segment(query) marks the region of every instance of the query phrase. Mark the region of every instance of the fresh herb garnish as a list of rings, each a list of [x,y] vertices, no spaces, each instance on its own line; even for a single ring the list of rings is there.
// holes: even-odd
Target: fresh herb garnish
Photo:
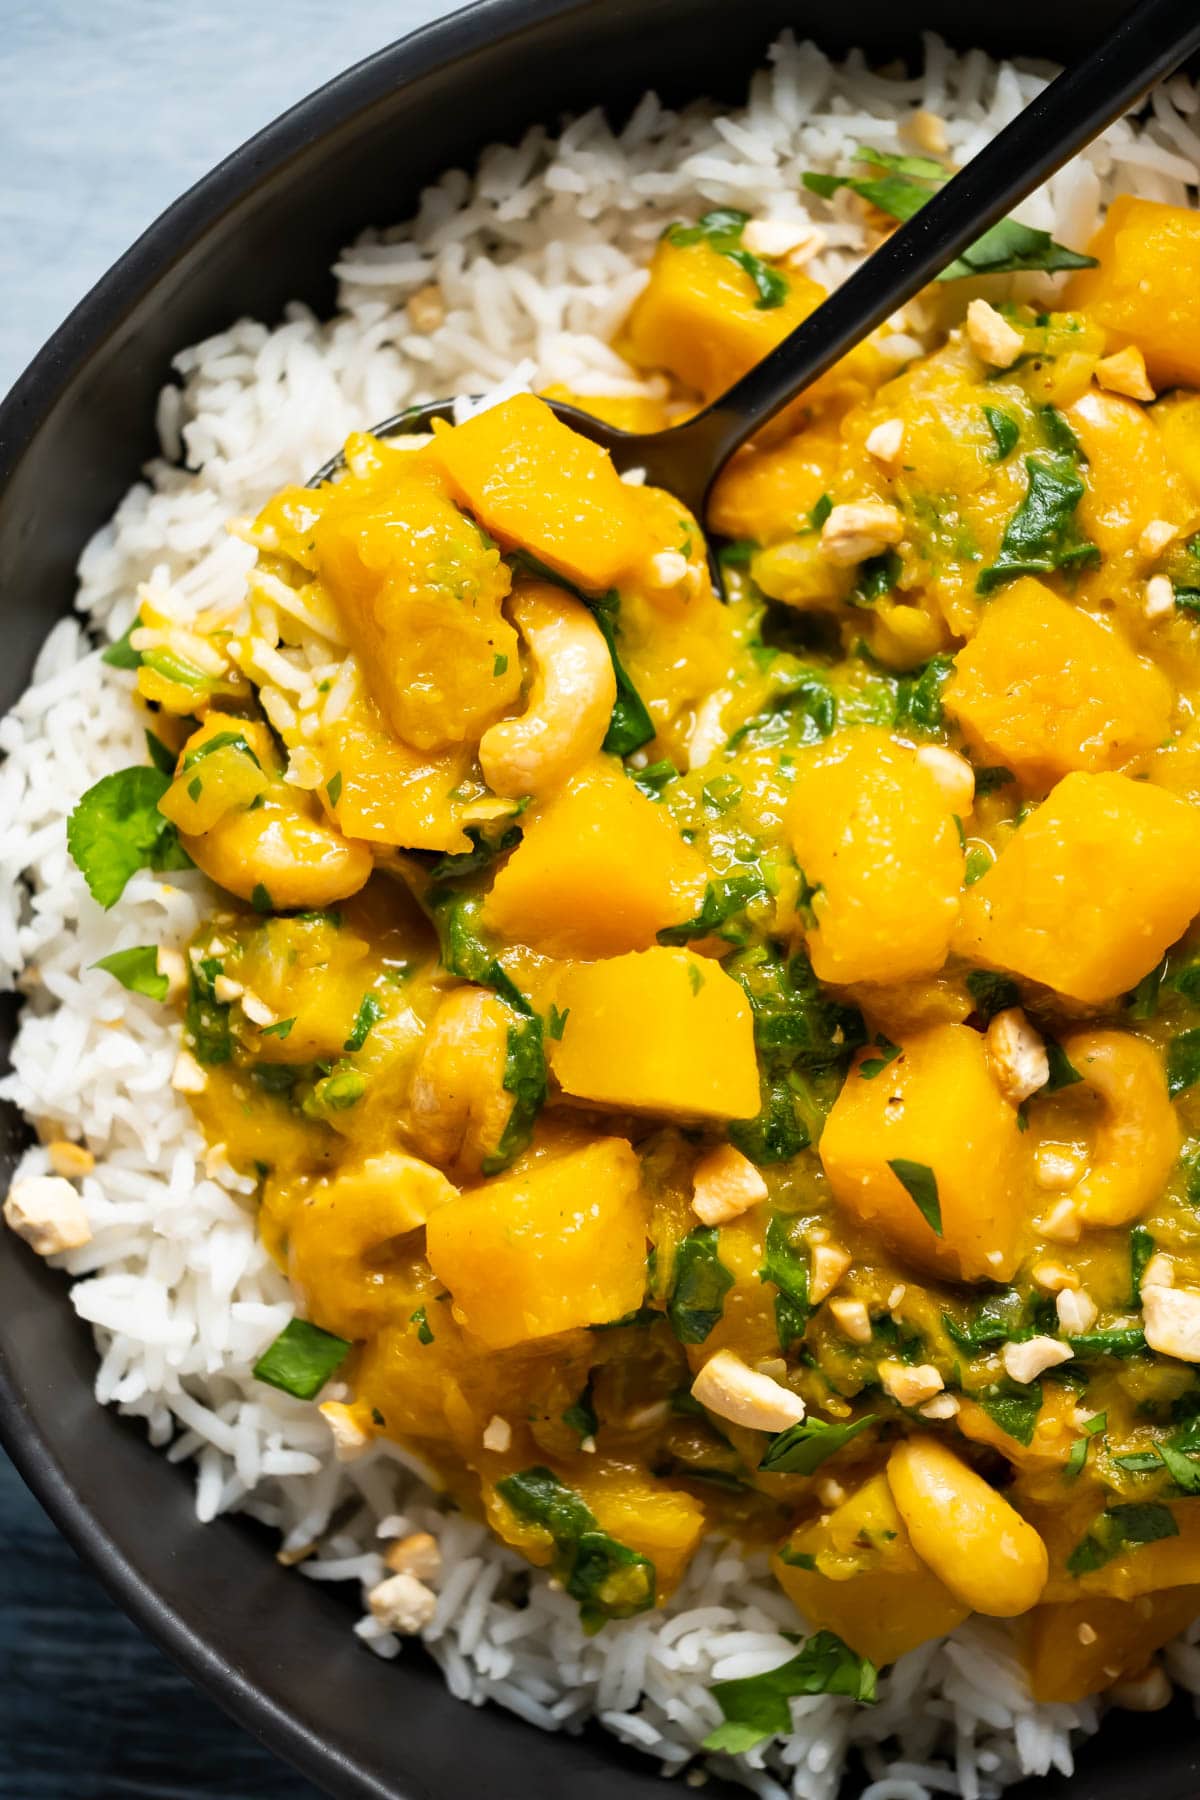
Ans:
[[[808,1261],[792,1243],[787,1218],[776,1213],[769,1221],[765,1237],[765,1260],[759,1271],[759,1281],[773,1283],[777,1289],[775,1304],[776,1329],[781,1348],[786,1352],[797,1339],[803,1337],[810,1311]]]
[[[434,1334],[429,1324],[426,1306],[421,1306],[410,1315],[410,1323],[416,1326],[416,1334],[419,1342],[426,1346],[434,1341]]]
[[[879,1050],[879,1054],[866,1057],[858,1066],[858,1077],[867,1080],[873,1080],[893,1061],[902,1053],[899,1047],[881,1034],[877,1034],[874,1040],[874,1047]]]
[[[660,799],[664,787],[680,773],[668,759],[661,759],[639,770],[633,769],[628,770],[630,778],[638,788],[650,798],[656,800]]]
[[[1060,1043],[1051,1037],[1045,1037],[1045,1043],[1049,1072],[1046,1083],[1038,1090],[1038,1097],[1049,1096],[1065,1088],[1083,1082],[1083,1077],[1071,1063]]]
[[[261,769],[260,760],[241,731],[224,731],[215,733],[185,755],[180,768],[180,774],[188,771],[198,763],[225,749],[232,749],[248,757],[255,767]]]
[[[279,1021],[269,1026],[262,1028],[261,1035],[265,1037],[273,1037],[284,1040],[289,1036],[296,1022],[296,1018],[293,1016]]]
[[[344,783],[342,771],[336,771],[327,784],[326,791],[330,807],[336,809],[339,803]]]
[[[553,1572],[568,1594],[579,1603],[581,1623],[588,1634],[596,1632],[607,1620],[628,1618],[651,1608],[655,1601],[656,1573],[653,1563],[604,1532],[581,1496],[545,1467],[536,1466],[502,1479],[495,1490],[521,1521],[542,1528],[552,1540],[555,1552]]]
[[[233,1043],[229,1023],[229,1006],[216,1000],[214,982],[223,973],[223,965],[218,958],[204,957],[189,962],[189,996],[185,1014],[185,1035],[193,1054],[201,1064],[218,1065],[230,1061],[233,1051]]]
[[[809,1418],[775,1436],[767,1447],[759,1467],[763,1473],[810,1475],[827,1460],[862,1432],[880,1421],[877,1415],[870,1414],[850,1423],[832,1423],[816,1418]]]
[[[343,1044],[343,1050],[348,1053],[353,1053],[362,1049],[372,1027],[384,1015],[384,1006],[373,993],[366,993],[361,999],[350,1034]]]
[[[1039,1383],[1020,1384],[1003,1382],[991,1385],[972,1396],[1005,1433],[1027,1448],[1030,1444],[1042,1404],[1042,1389]]]
[[[1098,546],[1077,534],[1075,512],[1086,490],[1077,471],[1061,460],[1052,463],[1031,455],[1024,460],[1029,479],[1026,494],[1007,523],[995,563],[981,571],[976,581],[976,591],[983,596],[1021,575],[1043,575],[1057,570],[1077,568],[1100,561]]]
[[[581,1441],[595,1438],[598,1428],[598,1421],[592,1398],[592,1383],[590,1378],[576,1401],[562,1413],[563,1422],[578,1435]]]
[[[773,1670],[757,1675],[713,1684],[711,1691],[720,1708],[725,1722],[705,1738],[703,1748],[729,1754],[742,1754],[769,1737],[788,1735],[793,1727],[789,1702],[794,1697],[824,1693],[845,1695],[862,1704],[873,1704],[877,1697],[877,1671],[870,1661],[856,1654],[833,1632],[821,1630],[808,1639],[797,1656]]]
[[[344,1360],[351,1348],[350,1342],[326,1331],[307,1321],[293,1318],[256,1362],[253,1369],[254,1377],[302,1400],[312,1400]]]
[[[698,1344],[705,1341],[723,1314],[725,1294],[733,1284],[733,1274],[721,1263],[718,1252],[718,1230],[712,1226],[695,1228],[681,1241],[675,1253],[671,1288],[666,1310],[675,1337],[681,1344]]]
[[[144,734],[147,750],[154,767],[170,777],[174,777],[176,761],[176,753],[153,731],[146,727]]]
[[[1088,1420],[1082,1428],[1083,1435],[1074,1440],[1064,1468],[1064,1480],[1075,1481],[1084,1469],[1091,1439],[1105,1430],[1107,1425],[1107,1412],[1100,1412]]]
[[[67,846],[95,901],[107,910],[120,898],[130,878],[143,867],[159,872],[194,866],[180,842],[175,826],[160,813],[157,804],[171,783],[167,774],[158,768],[136,766],[105,776],[82,796],[67,822]]]
[[[1155,1250],[1154,1238],[1146,1227],[1138,1225],[1130,1230],[1130,1305],[1135,1308],[1141,1304],[1141,1282],[1146,1268]]]
[[[994,440],[995,450],[992,460],[997,462],[1004,461],[1016,446],[1020,436],[1020,428],[1016,418],[998,406],[986,405],[981,409]]]
[[[702,242],[737,265],[751,280],[757,293],[756,310],[770,310],[783,304],[789,292],[789,285],[785,276],[742,247],[742,234],[749,219],[748,213],[732,208],[719,208],[704,214],[694,226],[671,225],[665,235],[673,246],[683,248]]]
[[[901,729],[908,726],[933,734],[940,730],[943,724],[942,693],[953,672],[953,657],[940,654],[911,674],[901,677],[897,683],[896,726]]]
[[[1076,1545],[1066,1560],[1067,1572],[1076,1577],[1099,1569],[1125,1550],[1178,1535],[1179,1527],[1169,1507],[1157,1502],[1136,1502],[1108,1508],[1093,1524],[1091,1531]]]
[[[158,971],[158,948],[154,946],[140,946],[114,952],[90,965],[112,975],[128,990],[159,1002],[167,997],[169,986],[168,977]]]
[[[109,666],[125,670],[135,670],[140,667],[143,659],[141,652],[134,650],[130,641],[134,632],[141,628],[140,614],[135,616],[122,635],[107,646],[101,654],[101,661]]]
[[[970,970],[966,977],[966,986],[975,1004],[975,1008],[986,1025],[998,1013],[1020,1005],[1020,994],[1015,984],[1009,978],[987,970]]]
[[[940,1236],[942,1231],[941,1210],[936,1177],[932,1169],[920,1163],[903,1158],[889,1159],[888,1166],[906,1190],[933,1231]]]
[[[302,1101],[301,1109],[307,1118],[324,1119],[329,1113],[347,1110],[358,1102],[366,1090],[366,1081],[362,1074],[348,1066],[337,1065],[329,1074],[320,1079]]]
[[[619,597],[614,590],[591,603],[593,615],[609,649],[617,688],[617,693],[608,729],[601,748],[622,758],[628,756],[655,737],[654,723],[620,658],[617,647],[619,632]]]
[[[681,945],[693,939],[713,935],[738,944],[745,941],[746,932],[735,927],[732,932],[721,929],[753,902],[767,897],[769,890],[761,872],[756,869],[741,873],[719,877],[707,883],[699,912],[693,918],[678,925],[662,928],[657,935],[658,943],[668,945]]]

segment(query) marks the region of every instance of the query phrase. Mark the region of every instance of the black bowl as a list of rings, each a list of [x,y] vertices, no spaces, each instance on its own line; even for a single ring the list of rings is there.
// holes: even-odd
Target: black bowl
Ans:
[[[1010,0],[1001,8],[954,0],[840,0],[836,9],[800,0],[488,0],[368,59],[305,101],[220,165],[150,229],[69,317],[0,408],[0,577],[7,648],[0,671],[0,710],[16,700],[50,624],[71,607],[75,559],[153,451],[153,406],[174,352],[246,313],[272,321],[291,297],[330,310],[334,255],[363,226],[404,218],[426,181],[534,122],[603,102],[618,113],[651,84],[672,101],[710,92],[735,100],[776,31],[787,25],[839,51],[860,42],[881,59],[914,50],[919,28],[938,29],[959,45],[1071,59],[1085,18],[1090,38],[1124,10],[1121,0]],[[236,1518],[199,1528],[192,1512],[190,1477],[150,1448],[139,1428],[94,1405],[92,1336],[66,1305],[63,1281],[10,1237],[0,1250],[0,1433],[15,1463],[59,1526],[137,1623],[242,1722],[333,1794],[364,1800],[442,1800],[482,1785],[494,1800],[571,1795],[574,1800],[662,1800],[653,1767],[598,1732],[580,1739],[548,1738],[498,1710],[470,1711],[450,1698],[433,1666],[416,1650],[390,1666],[368,1655],[350,1634],[347,1601],[276,1566],[264,1533]],[[1144,1786],[1159,1800],[1191,1800],[1200,1789],[1190,1710],[1181,1703],[1150,1721],[1117,1715],[1083,1756],[1074,1780],[1031,1783],[1040,1799],[1123,1800]],[[24,1134],[13,1114],[0,1122],[0,1176],[8,1172]]]

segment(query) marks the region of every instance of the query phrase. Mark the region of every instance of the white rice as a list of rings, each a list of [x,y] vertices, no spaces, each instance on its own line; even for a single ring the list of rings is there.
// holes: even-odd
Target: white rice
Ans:
[[[1048,70],[953,54],[929,37],[923,74],[908,81],[873,75],[857,55],[840,68],[785,34],[736,115],[697,105],[673,114],[648,94],[617,135],[597,110],[569,124],[557,140],[535,127],[518,145],[489,148],[474,175],[452,170],[425,194],[411,224],[363,236],[338,262],[339,310],[327,324],[295,305],[275,330],[247,319],[179,356],[157,412],[163,452],[81,557],[78,613],[50,632],[29,689],[0,729],[0,973],[28,996],[10,1075],[0,1086],[48,1138],[81,1138],[98,1159],[81,1186],[94,1238],[62,1261],[75,1310],[95,1328],[98,1399],[145,1420],[152,1441],[195,1465],[198,1518],[241,1507],[280,1530],[284,1555],[319,1547],[302,1572],[370,1587],[382,1577],[381,1541],[419,1527],[439,1536],[446,1568],[436,1615],[423,1635],[454,1693],[474,1705],[492,1699],[545,1729],[578,1729],[589,1714],[671,1772],[686,1766],[720,1716],[709,1683],[762,1670],[790,1657],[795,1616],[759,1556],[708,1543],[665,1609],[584,1638],[574,1604],[475,1523],[440,1508],[417,1460],[388,1445],[343,1468],[318,1412],[252,1380],[251,1364],[292,1314],[289,1287],[260,1244],[245,1182],[210,1154],[170,1079],[178,1039],[159,1008],[126,994],[91,964],[116,948],[148,942],[182,945],[214,903],[200,875],[136,876],[112,914],[97,909],[65,850],[64,820],[78,796],[104,773],[145,758],[126,676],[101,665],[92,640],[121,634],[136,612],[143,583],[181,614],[240,598],[251,554],[224,526],[322,463],[347,433],[427,397],[558,381],[594,395],[654,392],[606,343],[644,283],[646,261],[665,222],[722,203],[777,217],[807,217],[803,170],[846,166],[856,144],[897,148],[896,121],[916,106],[944,115],[952,157],[965,160],[1045,84]],[[1073,1737],[1097,1728],[1099,1705],[1034,1705],[1004,1631],[980,1620],[901,1659],[871,1710],[821,1696],[796,1701],[788,1741],[715,1763],[760,1795],[832,1800],[851,1745],[871,1778],[862,1800],[988,1799],[1021,1775],[1071,1770]],[[1119,123],[1021,210],[1026,220],[1080,246],[1116,190],[1187,202],[1200,164],[1200,113],[1192,85],[1177,77],[1155,96],[1149,124]],[[809,271],[829,284],[845,276],[864,247],[855,209],[812,202],[828,244]],[[411,328],[406,300],[434,281],[446,301],[446,321],[428,335]],[[1200,1694],[1200,1646],[1180,1642],[1167,1656],[1174,1679]],[[401,1641],[368,1616],[355,1629],[378,1655],[398,1655]],[[322,1541],[333,1511],[355,1497],[352,1521]],[[32,1149],[20,1172],[45,1172],[46,1150]]]

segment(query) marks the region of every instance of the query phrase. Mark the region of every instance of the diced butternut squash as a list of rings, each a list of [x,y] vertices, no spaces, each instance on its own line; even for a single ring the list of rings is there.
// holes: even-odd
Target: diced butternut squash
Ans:
[[[697,1499],[632,1466],[582,1457],[583,1472],[572,1475],[572,1481],[605,1532],[651,1561],[656,1568],[656,1597],[661,1601],[677,1583],[700,1542],[705,1523],[704,1510]]]
[[[967,891],[954,947],[966,958],[1040,983],[1084,1004],[1097,1004],[1133,989],[1200,911],[1200,809],[1156,787],[1121,774],[1076,772],[1066,776],[1012,837],[991,869]]]
[[[1008,1280],[1020,1261],[1024,1156],[1015,1108],[1002,1096],[992,1077],[982,1036],[965,1025],[947,1024],[905,1038],[898,1055],[873,1075],[871,1053],[862,1053],[850,1071],[826,1122],[819,1147],[822,1164],[838,1203],[875,1228],[897,1250],[920,1267],[967,1280]]]
[[[565,1094],[603,1106],[689,1118],[747,1119],[759,1112],[760,1095],[750,1006],[741,987],[715,961],[682,949],[658,947],[604,961],[571,965],[556,983],[556,1005],[567,1017],[560,1040],[549,1045],[551,1068]]]
[[[372,698],[363,694],[334,722],[310,740],[327,773],[321,793],[337,825],[349,837],[402,848],[461,853],[472,847],[463,827],[464,804],[458,789],[470,769],[471,751],[461,744],[428,754],[414,750],[388,730]]]
[[[811,903],[814,925],[806,932],[809,952],[817,977],[828,982],[896,982],[937,972],[944,963],[959,907],[963,873],[963,852],[951,808],[938,784],[909,747],[897,743],[882,728],[858,726],[798,756],[787,822],[796,857],[814,894]]]
[[[720,473],[708,504],[708,528],[730,538],[769,544],[804,528],[813,507],[831,487],[838,465],[841,443],[836,429],[819,424],[768,447],[751,446],[737,454]]]
[[[800,272],[779,270],[787,289],[780,305],[764,306],[754,281],[735,261],[703,241],[679,246],[668,236],[661,240],[652,263],[649,283],[636,303],[625,326],[623,348],[640,367],[667,371],[708,400],[714,399],[793,331],[825,298],[825,289]],[[870,341],[857,347],[802,397],[806,403],[820,396],[859,397],[893,370]]]
[[[917,1555],[883,1473],[873,1476],[832,1511],[797,1528],[771,1564],[778,1581],[808,1622],[836,1633],[858,1653],[879,1665],[890,1663],[918,1644],[950,1632],[968,1616],[969,1610]],[[811,1567],[798,1561],[811,1558]]]
[[[1159,1501],[1174,1521],[1175,1532],[1147,1542],[1129,1541],[1120,1545],[1120,1527],[1107,1524],[1094,1489],[1072,1506],[1027,1503],[1026,1510],[1050,1550],[1050,1577],[1043,1596],[1044,1602],[1067,1603],[1085,1596],[1103,1596],[1126,1601],[1176,1588],[1200,1584],[1200,1506],[1194,1498]],[[1076,1554],[1081,1545],[1096,1546],[1095,1556],[1084,1553],[1082,1569]],[[1075,1559],[1075,1573],[1067,1564]],[[1162,1528],[1156,1518],[1152,1527]]]
[[[1159,745],[1167,734],[1173,697],[1169,682],[1157,668],[1137,656],[1116,628],[1107,628],[1032,578],[1020,579],[987,606],[977,635],[959,654],[943,701],[979,762],[1006,766],[1031,787],[1046,787],[1074,769],[1107,770]]]
[[[1200,1586],[1191,1585],[1129,1601],[1094,1597],[1038,1607],[1029,1615],[1025,1654],[1033,1696],[1039,1702],[1076,1702],[1145,1667],[1154,1653],[1200,1615]]]
[[[454,1316],[464,1328],[494,1350],[621,1317],[641,1305],[645,1286],[646,1226],[637,1155],[624,1138],[604,1138],[566,1156],[535,1162],[525,1171],[463,1193],[430,1217],[426,1249],[432,1270],[453,1296]]]
[[[1106,330],[1110,352],[1134,343],[1143,352],[1152,382],[1159,388],[1174,385],[1200,386],[1200,215],[1195,210],[1119,194],[1110,206],[1103,226],[1089,247],[1100,266],[1075,275],[1068,290],[1068,304],[1088,311]]]
[[[1161,433],[1169,464],[1184,477],[1193,500],[1200,500],[1200,394],[1185,390],[1178,390],[1164,396],[1149,413],[1149,418]]]
[[[690,919],[700,910],[706,879],[703,859],[681,839],[668,813],[639,791],[614,759],[600,758],[580,770],[558,794],[523,819],[524,837],[494,881],[484,912],[484,924],[498,936],[556,958],[603,958],[654,946],[658,930]]]
[[[516,633],[499,610],[512,582],[499,551],[451,501],[439,471],[422,456],[394,451],[375,479],[337,484],[321,494],[323,509],[312,530],[320,574],[360,660],[369,684],[393,732],[416,750],[433,751],[478,738],[482,730],[516,699],[522,680]]]
[[[1108,559],[1135,546],[1148,519],[1164,519],[1183,530],[1195,516],[1195,505],[1183,479],[1171,466],[1164,443],[1145,408],[1132,400],[1092,388],[1064,411],[1086,457],[1085,490],[1076,514],[1081,532],[1098,546],[1103,558]]]
[[[637,488],[621,481],[607,453],[559,421],[543,400],[521,393],[458,426],[442,428],[426,454],[446,475],[456,499],[507,548],[524,548],[552,569],[588,590],[605,591],[662,545],[646,542],[645,511]]]

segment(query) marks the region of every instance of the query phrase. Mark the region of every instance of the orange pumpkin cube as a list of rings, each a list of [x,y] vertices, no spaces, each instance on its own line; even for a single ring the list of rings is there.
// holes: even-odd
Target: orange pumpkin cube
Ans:
[[[882,1666],[921,1643],[950,1632],[968,1616],[969,1610],[916,1554],[889,1487],[885,1473],[875,1474],[833,1510],[797,1528],[771,1563],[775,1577],[806,1620],[816,1627],[833,1631],[857,1653]],[[798,1556],[811,1558],[811,1569],[791,1560]]]
[[[702,903],[706,879],[704,861],[679,835],[669,814],[637,789],[615,759],[599,758],[576,773],[561,791],[523,817],[523,839],[496,877],[484,908],[483,923],[493,933],[554,958],[603,958],[654,946],[658,930],[693,918]]]
[[[1025,1157],[1015,1108],[1002,1096],[992,1076],[982,1035],[964,1025],[947,1023],[903,1039],[900,1054],[871,1076],[872,1052],[862,1052],[851,1069],[829,1115],[819,1145],[820,1159],[836,1199],[859,1219],[875,1228],[900,1254],[929,1272],[966,1280],[1008,1280],[1020,1261]],[[897,1163],[923,1169],[924,1180],[908,1167],[909,1187],[897,1172]],[[933,1202],[940,1217],[940,1231],[926,1217]]]
[[[527,1170],[462,1193],[429,1217],[426,1252],[434,1273],[452,1295],[455,1321],[494,1350],[622,1317],[642,1304],[645,1288],[646,1226],[638,1157],[626,1139],[602,1138],[568,1155],[534,1162]]]
[[[1073,769],[1105,770],[1159,745],[1168,732],[1173,695],[1169,682],[1157,668],[1137,655],[1115,627],[1104,626],[1032,578],[1022,578],[989,602],[977,635],[958,653],[953,676],[944,694],[944,706],[959,725],[973,753],[984,763],[1004,765],[1030,786],[1046,787]]]
[[[748,539],[764,545],[803,529],[814,506],[832,486],[838,469],[841,441],[836,427],[814,426],[767,447],[753,445],[738,453],[723,469],[714,486],[708,505],[708,528],[732,539]]]
[[[1200,1613],[1200,1586],[1190,1585],[1130,1601],[1095,1597],[1036,1607],[1029,1616],[1025,1652],[1033,1697],[1040,1702],[1076,1702],[1108,1687],[1114,1680],[1141,1672],[1157,1650],[1187,1627]]]
[[[1066,304],[1088,311],[1105,329],[1110,352],[1134,343],[1142,350],[1152,382],[1159,388],[1175,385],[1200,386],[1200,213],[1190,209],[1120,194],[1109,207],[1105,222],[1089,247],[1100,266],[1075,275],[1068,289]]]
[[[560,422],[542,399],[519,393],[456,427],[442,427],[425,455],[444,472],[456,499],[507,548],[524,548],[550,568],[589,591],[605,591],[662,545],[648,540],[646,509],[639,489],[619,479],[608,453]]]
[[[555,985],[555,1004],[567,1015],[561,1039],[548,1045],[551,1069],[564,1093],[600,1106],[700,1119],[749,1119],[759,1112],[760,1098],[751,1009],[741,986],[714,961],[684,949],[658,947],[600,962],[575,964],[566,969]]]
[[[960,903],[964,858],[952,811],[941,789],[911,748],[898,743],[882,728],[857,726],[798,756],[786,821],[796,857],[814,894],[811,904],[815,925],[806,933],[809,953],[817,978],[830,982],[895,982],[936,973],[944,963]]]
[[[1155,428],[1152,413],[1133,400],[1091,388],[1064,412],[1086,458],[1085,490],[1076,514],[1080,532],[1096,544],[1105,560],[1135,548],[1142,529],[1150,519],[1166,519],[1184,536],[1195,518],[1196,508],[1184,478],[1171,464],[1163,437]],[[1102,596],[1109,592],[1101,577],[1098,588]]]
[[[1200,912],[1200,809],[1160,788],[1121,774],[1076,772],[1066,776],[1008,842],[995,864],[966,894],[955,939],[955,950],[968,959],[1042,984],[1084,1005],[1100,1004],[1132,989]]]

